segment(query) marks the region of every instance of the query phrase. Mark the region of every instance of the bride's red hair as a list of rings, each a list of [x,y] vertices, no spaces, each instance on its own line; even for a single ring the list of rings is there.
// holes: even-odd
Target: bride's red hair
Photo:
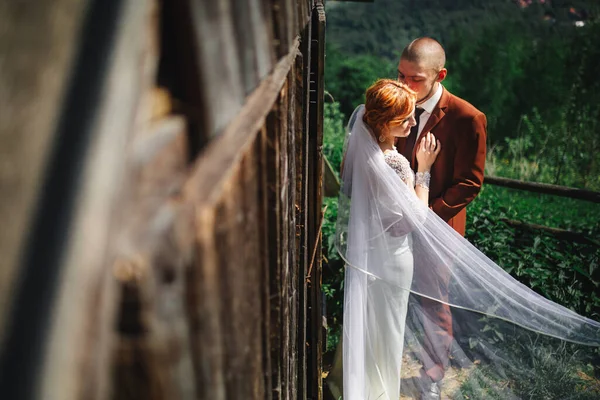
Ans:
[[[398,81],[390,79],[380,79],[367,89],[366,94],[365,112],[362,120],[373,130],[376,135],[383,134],[387,134],[389,128],[395,126],[399,125],[408,118],[409,118],[415,107],[416,101],[416,93],[406,85]]]

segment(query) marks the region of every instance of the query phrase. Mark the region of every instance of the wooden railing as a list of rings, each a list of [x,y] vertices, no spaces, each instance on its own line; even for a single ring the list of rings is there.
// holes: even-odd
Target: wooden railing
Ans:
[[[587,201],[595,203],[600,203],[600,192],[562,186],[532,182],[521,181],[512,179],[486,176],[484,179],[484,184],[489,184],[513,189],[569,198],[574,199]],[[596,238],[591,238],[580,232],[552,227],[504,218],[501,221],[515,228],[523,228],[535,231],[545,232],[563,240],[591,244],[600,247],[600,243]]]
[[[484,184],[488,184],[510,188],[514,189],[546,194],[593,202],[600,203],[600,192],[596,192],[588,190],[555,185],[531,182],[528,182],[505,178],[486,176],[484,179]]]

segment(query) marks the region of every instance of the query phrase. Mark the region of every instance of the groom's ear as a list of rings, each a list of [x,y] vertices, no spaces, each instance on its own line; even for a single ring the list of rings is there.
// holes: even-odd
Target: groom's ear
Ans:
[[[441,82],[446,78],[447,74],[447,70],[446,68],[442,68],[438,73],[437,80],[437,82]]]

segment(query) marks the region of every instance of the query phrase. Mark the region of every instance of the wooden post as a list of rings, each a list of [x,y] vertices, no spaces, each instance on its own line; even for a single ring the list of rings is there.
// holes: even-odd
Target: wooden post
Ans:
[[[308,376],[309,382],[307,390],[308,397],[317,400],[322,399],[322,368],[323,340],[321,280],[322,272],[321,268],[322,248],[320,230],[322,218],[322,176],[323,156],[322,152],[323,130],[324,63],[325,41],[325,17],[324,8],[321,2],[317,2],[316,6],[312,11],[310,38],[309,108],[308,151],[309,168],[308,173],[308,221],[308,235],[309,254],[314,255],[314,265],[308,270],[308,290],[310,294],[308,299],[309,311],[307,315],[308,319],[307,341],[309,348],[308,366],[309,372]]]

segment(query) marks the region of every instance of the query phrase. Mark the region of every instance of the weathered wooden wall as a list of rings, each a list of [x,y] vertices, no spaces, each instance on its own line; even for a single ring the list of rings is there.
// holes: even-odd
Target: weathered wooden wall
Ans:
[[[9,226],[23,238],[9,242],[10,233],[2,231],[2,254],[13,254],[1,283],[6,290],[0,306],[1,335],[0,391],[9,398],[92,399],[321,399],[322,324],[320,282],[321,165],[324,32],[324,4],[314,0],[176,0],[160,2],[149,0],[88,1],[63,29],[64,33],[46,41],[66,52],[55,68],[63,77],[37,100],[47,108],[43,138],[34,159],[37,178],[24,183],[28,188],[9,187],[30,199],[18,223]],[[12,88],[13,96],[45,68],[40,64]],[[19,101],[3,96],[3,104],[20,107],[37,94],[35,86]],[[9,69],[0,70],[3,82],[15,77],[15,67],[9,59]],[[10,123],[36,118],[35,109],[23,107],[21,118]],[[1,201],[2,215],[10,214],[17,201]],[[21,156],[9,160],[10,169],[19,169],[26,160]],[[3,53],[17,57],[20,53],[1,41]],[[40,18],[50,25],[59,23],[52,14]],[[16,42],[22,26],[13,26],[10,35]],[[3,125],[2,142],[15,140]],[[33,59],[40,49],[25,47]],[[17,138],[24,152],[28,142]],[[51,7],[49,1],[41,1],[41,7]]]

